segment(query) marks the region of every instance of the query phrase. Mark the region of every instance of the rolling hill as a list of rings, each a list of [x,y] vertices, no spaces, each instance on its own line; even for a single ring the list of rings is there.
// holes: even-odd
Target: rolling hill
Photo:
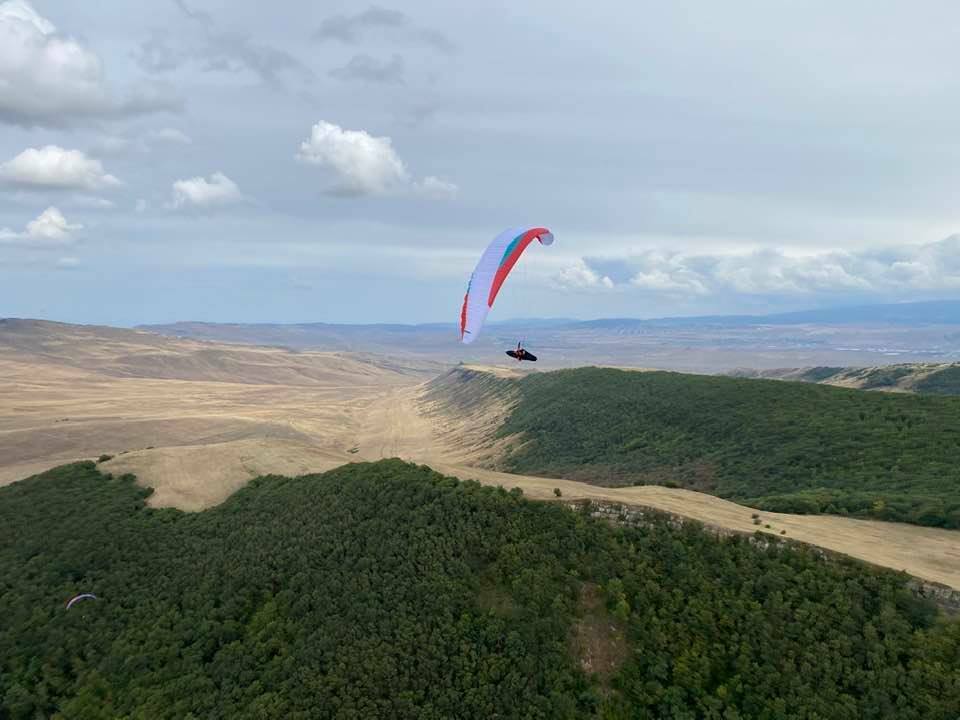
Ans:
[[[461,361],[486,364],[523,338],[540,358],[540,365],[555,368],[589,364],[653,368],[712,373],[743,367],[766,369],[820,365],[843,366],[887,364],[891,362],[949,362],[960,358],[960,301],[931,302],[832,308],[770,315],[600,319],[585,321],[531,318],[488,323],[479,339],[472,346],[459,346],[455,324],[438,323],[417,325],[342,325],[326,323],[278,324],[249,324],[190,322],[141,326],[145,330],[174,337],[332,351],[386,354],[396,358],[415,357],[451,364]]]
[[[267,471],[301,472],[322,470],[343,459],[345,441],[331,436],[351,433],[354,415],[387,389],[415,384],[437,372],[429,361],[413,363],[380,356],[233,345],[167,337],[136,330],[23,320],[0,320],[0,484],[17,480],[66,461],[157,448],[156,459],[165,468],[156,481],[158,498],[195,507],[223,497],[252,476]],[[172,456],[167,447],[190,448]],[[216,456],[231,472],[208,460]],[[200,455],[196,447],[217,447]]]
[[[615,526],[558,504],[529,502],[518,492],[464,483],[400,461],[382,461],[294,479],[275,476],[258,479],[216,508],[193,514],[145,507],[146,491],[127,477],[102,476],[92,463],[71,464],[0,490],[0,672],[0,718],[104,718],[426,718],[827,717],[837,720],[896,717],[902,720],[953,720],[960,705],[956,668],[960,652],[960,626],[908,591],[906,577],[767,539],[723,538],[648,512]],[[97,595],[66,609],[67,600],[83,591]]]
[[[726,532],[787,533],[787,537],[960,589],[960,535],[951,530],[824,515],[792,515],[763,511],[763,524],[755,525],[759,509],[684,488],[648,485],[604,487],[605,475],[584,470],[584,482],[554,477],[499,472],[490,469],[512,438],[496,436],[519,398],[514,384],[501,382],[526,376],[516,366],[478,369],[460,368],[422,384],[432,365],[348,353],[306,352],[185,340],[120,329],[17,321],[0,324],[0,486],[68,461],[114,455],[100,467],[115,474],[133,473],[155,491],[148,499],[149,506],[197,511],[219,505],[258,474],[315,474],[352,461],[400,457],[494,486],[519,487],[531,498],[554,499],[557,488],[565,498],[652,508],[698,520]]]
[[[811,384],[594,368],[533,374],[520,378],[472,379],[464,369],[466,386],[484,383],[474,395],[510,393],[511,410],[496,432],[500,440],[500,456],[493,464],[509,472],[567,478],[608,485],[666,484],[705,492],[768,510],[795,513],[837,513],[960,529],[960,402],[954,398],[873,393]]]
[[[960,395],[960,363],[941,364],[925,363],[921,364],[896,364],[877,367],[856,367],[852,368],[820,367],[758,371],[749,369],[734,370],[728,374],[734,377],[745,377],[775,379],[817,383],[868,390],[874,390],[942,395]]]

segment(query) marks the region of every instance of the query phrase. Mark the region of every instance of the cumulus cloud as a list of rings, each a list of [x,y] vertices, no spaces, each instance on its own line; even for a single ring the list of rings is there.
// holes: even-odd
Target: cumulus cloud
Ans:
[[[82,225],[69,223],[61,212],[55,207],[50,206],[35,219],[27,223],[25,231],[16,232],[6,228],[0,228],[0,243],[25,245],[38,248],[68,245],[74,242],[74,233],[82,229]]]
[[[401,57],[395,54],[389,61],[382,61],[366,54],[359,54],[354,56],[342,67],[336,68],[330,71],[329,75],[338,79],[348,81],[357,81],[375,84],[403,84],[404,63]]]
[[[221,172],[215,172],[207,179],[200,177],[178,180],[173,183],[171,207],[175,209],[209,209],[234,205],[243,201],[243,196],[236,183]]]
[[[362,130],[346,130],[332,123],[321,121],[313,126],[310,137],[302,143],[296,157],[297,161],[329,169],[336,175],[338,183],[333,189],[334,194],[351,195],[383,195],[410,192],[433,198],[449,198],[457,192],[456,185],[431,176],[418,181],[413,179],[393,147],[390,137],[376,137]]]
[[[28,148],[12,159],[0,165],[0,180],[8,184],[25,189],[44,189],[96,191],[118,186],[122,183],[114,176],[106,173],[100,161],[89,157],[79,150],[67,150],[55,145],[48,145],[41,148]]]
[[[0,3],[0,121],[22,125],[58,126],[71,124],[89,118],[179,109],[179,101],[162,90],[144,89],[124,100],[115,99],[106,86],[102,62],[96,54],[77,40],[60,33],[54,24],[39,14],[27,0],[8,0]]]
[[[408,44],[419,45],[448,54],[456,52],[456,46],[442,33],[433,29],[420,27],[413,24],[408,16],[401,12],[376,6],[372,6],[352,15],[335,15],[325,19],[313,35],[313,39],[319,43],[332,40],[351,45],[356,45],[371,31],[378,31]]]
[[[564,269],[554,277],[554,283],[562,288],[575,289],[597,288],[608,289],[614,288],[614,284],[610,277],[602,275],[589,266],[585,261],[581,260]]]
[[[629,279],[607,285],[629,286],[652,294],[705,296],[729,294],[788,297],[823,295],[883,296],[892,297],[913,293],[960,291],[960,235],[954,235],[939,242],[881,250],[833,251],[806,256],[793,256],[778,250],[712,255],[654,251],[616,260],[616,264],[629,270]],[[563,272],[556,279],[559,284],[571,287],[592,287],[600,284],[598,266],[611,260],[582,259],[579,264]]]
[[[644,261],[628,281],[632,286],[645,290],[668,293],[685,292],[700,295],[706,294],[708,291],[698,274],[685,267],[681,256],[673,255],[668,253],[652,252],[644,256]]]
[[[409,182],[409,175],[403,163],[393,148],[390,137],[375,137],[364,131],[346,130],[335,124],[322,121],[314,125],[309,139],[301,143],[300,150],[296,157],[302,162],[331,169],[337,176],[340,182],[339,190],[351,193],[373,195],[386,193]]]

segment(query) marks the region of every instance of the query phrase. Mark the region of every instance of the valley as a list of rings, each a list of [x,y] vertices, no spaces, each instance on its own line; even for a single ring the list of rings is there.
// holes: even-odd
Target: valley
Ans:
[[[735,532],[765,532],[814,545],[960,589],[960,531],[825,515],[797,515],[767,512],[692,490],[659,486],[602,487],[584,482],[496,471],[499,448],[496,432],[510,410],[510,397],[491,403],[463,384],[464,376],[508,382],[528,374],[511,367],[472,367],[441,371],[434,363],[360,358],[350,354],[230,345],[166,338],[143,332],[43,324],[39,327],[0,331],[0,482],[7,484],[67,461],[111,455],[100,467],[110,473],[134,473],[141,484],[156,489],[148,504],[194,511],[219,504],[254,477],[267,474],[297,475],[325,471],[351,461],[397,457],[429,465],[440,472],[493,485],[521,488],[528,497],[555,501],[558,488],[564,501],[589,499],[657,509]]]

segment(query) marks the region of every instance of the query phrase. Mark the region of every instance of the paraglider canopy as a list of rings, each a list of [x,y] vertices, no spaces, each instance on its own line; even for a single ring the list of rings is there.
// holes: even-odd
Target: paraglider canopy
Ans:
[[[554,236],[547,228],[535,226],[519,226],[504,231],[494,238],[479,260],[470,278],[460,314],[460,340],[466,344],[475,340],[505,280],[527,247],[535,240],[546,246],[553,244]]]
[[[66,605],[66,609],[68,610],[77,602],[84,599],[98,599],[95,594],[89,593],[83,593],[77,595],[68,601]]]

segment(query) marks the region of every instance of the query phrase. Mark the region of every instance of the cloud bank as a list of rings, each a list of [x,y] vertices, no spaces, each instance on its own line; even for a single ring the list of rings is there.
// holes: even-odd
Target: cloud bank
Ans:
[[[651,251],[624,258],[583,258],[553,277],[556,284],[570,288],[634,289],[653,294],[707,297],[734,294],[753,296],[814,297],[819,295],[876,296],[960,291],[960,235],[953,235],[939,242],[886,249],[870,249],[853,252],[831,251],[805,256],[792,256],[778,250],[768,249],[753,252],[714,255],[659,251]]]

